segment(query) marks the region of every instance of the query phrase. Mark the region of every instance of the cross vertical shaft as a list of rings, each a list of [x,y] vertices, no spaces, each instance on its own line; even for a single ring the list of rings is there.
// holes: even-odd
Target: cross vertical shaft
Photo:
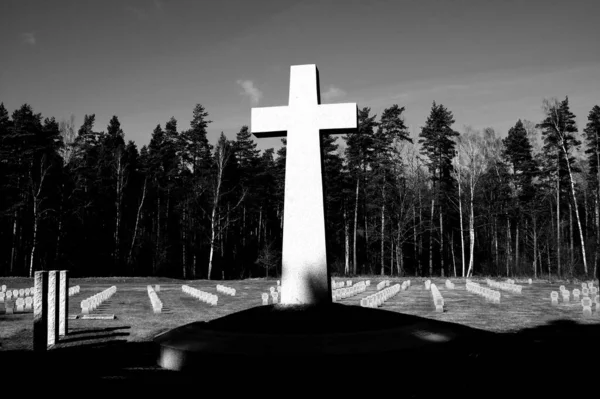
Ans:
[[[287,136],[282,258],[282,304],[315,304],[331,302],[330,274],[328,269],[326,244],[320,131],[327,130],[337,133],[343,133],[356,129],[357,121],[356,104],[320,105],[320,97],[318,79],[318,71],[315,65],[291,66],[290,81],[289,107],[252,108],[252,132],[258,137],[276,137]]]

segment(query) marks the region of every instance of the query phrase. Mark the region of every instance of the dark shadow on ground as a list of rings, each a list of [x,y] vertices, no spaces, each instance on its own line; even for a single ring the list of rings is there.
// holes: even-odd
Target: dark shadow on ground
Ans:
[[[62,344],[93,340],[103,340],[110,339],[118,337],[126,337],[131,334],[127,332],[111,332],[113,333],[101,334],[96,334],[88,336],[80,335],[73,337],[69,336],[64,338],[61,338],[59,342]]]
[[[12,386],[22,389],[30,384],[34,375],[36,383],[84,386],[91,390],[121,387],[133,388],[137,394],[154,392],[156,385],[168,384],[182,394],[185,388],[213,392],[220,390],[229,396],[237,392],[245,394],[270,392],[279,396],[315,395],[369,392],[382,396],[391,392],[403,397],[438,397],[457,394],[460,398],[481,397],[533,397],[556,398],[578,392],[596,379],[599,350],[600,324],[580,324],[565,319],[541,326],[522,330],[516,333],[492,333],[466,327],[464,340],[458,339],[449,344],[369,355],[350,353],[334,356],[308,356],[278,357],[271,354],[263,356],[206,356],[205,364],[188,373],[165,370],[157,366],[158,346],[153,342],[128,342],[119,338],[119,333],[107,342],[83,343],[74,347],[55,348],[39,355],[30,351],[0,351],[0,376]],[[426,323],[432,320],[410,316],[411,323],[420,320]]]
[[[116,327],[111,327],[95,329],[82,329],[70,330],[69,332],[69,336],[83,334],[87,334],[102,333],[116,331],[118,330],[131,329],[131,326],[120,326]]]

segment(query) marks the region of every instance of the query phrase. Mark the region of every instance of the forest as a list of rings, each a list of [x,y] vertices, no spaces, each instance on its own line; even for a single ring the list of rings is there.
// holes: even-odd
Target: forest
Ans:
[[[376,116],[369,107],[358,108],[358,131],[342,136],[322,135],[322,148],[328,257],[332,275],[441,276],[597,276],[600,251],[600,106],[593,105],[580,132],[567,98],[542,100],[543,120],[517,120],[508,132],[498,132],[490,127],[480,130],[467,126],[455,131],[453,111],[433,101],[429,116],[413,138],[405,124],[405,108],[394,104]],[[247,126],[242,126],[232,140],[222,133],[213,146],[206,137],[210,113],[199,103],[193,108],[190,128],[181,127],[173,117],[153,130],[149,144],[140,148],[132,141],[127,141],[117,115],[111,118],[105,130],[98,131],[94,114],[86,115],[78,128],[74,116],[65,121],[43,116],[26,103],[11,113],[0,103],[0,276],[32,276],[35,270],[68,269],[73,277],[98,276],[160,276],[188,279],[238,279],[280,275],[286,148],[259,150]]]

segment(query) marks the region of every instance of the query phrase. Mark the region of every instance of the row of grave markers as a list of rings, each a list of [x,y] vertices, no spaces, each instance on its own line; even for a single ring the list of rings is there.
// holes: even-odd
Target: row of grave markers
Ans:
[[[219,292],[227,295],[234,296],[236,295],[236,290],[233,288],[218,284],[216,287],[218,293]]]
[[[332,290],[332,299],[334,302],[339,300],[357,295],[360,293],[365,292],[368,285],[366,281],[361,281],[354,285],[348,287]]]
[[[436,312],[443,312],[444,302],[442,295],[441,295],[439,290],[435,284],[431,284],[430,287],[435,307],[436,307]]]
[[[500,282],[494,281],[488,278],[486,281],[487,285],[493,288],[497,288],[502,290],[507,291],[514,293],[521,294],[523,286],[514,284],[514,280],[510,280],[510,279],[506,282]]]
[[[495,303],[500,303],[501,293],[497,291],[481,286],[477,283],[471,281],[471,280],[467,279],[466,284],[466,290],[477,294],[482,296],[486,299]]]
[[[393,286],[389,286],[379,291],[364,298],[360,302],[360,307],[366,307],[375,308],[380,306],[387,300],[391,298],[397,294],[401,289],[401,284],[396,284]],[[388,285],[390,281],[386,280]]]
[[[89,313],[94,310],[113,295],[117,290],[117,286],[111,286],[103,291],[90,297],[86,299],[81,301],[80,306],[84,315]]]
[[[218,296],[213,294],[208,293],[187,285],[182,285],[182,291],[198,299],[199,300],[216,307],[218,300]]]
[[[147,288],[148,293],[154,313],[161,313],[162,311],[163,306],[162,302],[158,297],[154,288],[150,285],[148,285]]]

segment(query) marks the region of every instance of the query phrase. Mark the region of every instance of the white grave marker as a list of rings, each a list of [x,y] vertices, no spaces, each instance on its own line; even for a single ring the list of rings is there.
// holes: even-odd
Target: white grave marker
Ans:
[[[327,254],[325,232],[325,223],[320,132],[345,133],[357,129],[357,107],[355,103],[321,105],[317,65],[298,65],[291,67],[290,76],[289,106],[253,108],[251,116],[252,133],[257,137],[287,137],[282,258],[282,304],[307,304],[330,303],[332,299],[330,280],[327,262]]]
[[[558,292],[554,291],[552,291],[551,294],[551,300],[553,305],[559,304],[558,303]]]
[[[16,311],[19,312],[23,312],[24,310],[24,299],[20,297],[16,300]]]

